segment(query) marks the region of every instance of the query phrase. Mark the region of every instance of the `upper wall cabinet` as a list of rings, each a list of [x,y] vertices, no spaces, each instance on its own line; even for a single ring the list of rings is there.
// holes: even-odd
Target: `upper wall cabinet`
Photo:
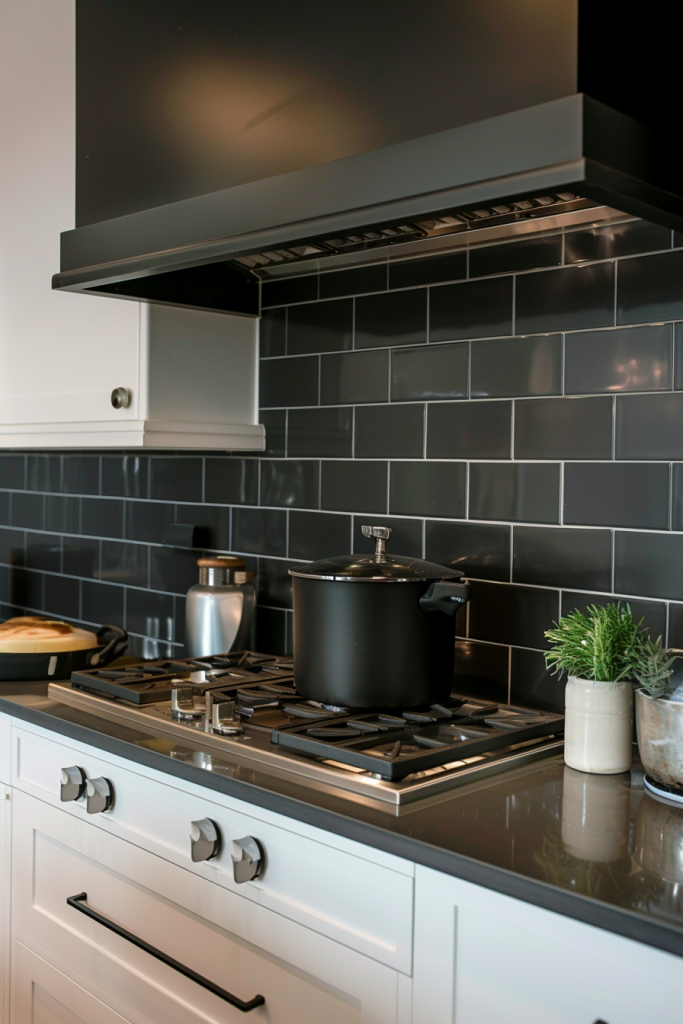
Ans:
[[[0,343],[0,447],[67,447],[264,449],[264,431],[257,421],[258,321],[252,316],[239,316],[52,291],[50,278],[59,265],[59,232],[74,226],[75,213],[75,14],[73,0],[5,0],[0,6]]]

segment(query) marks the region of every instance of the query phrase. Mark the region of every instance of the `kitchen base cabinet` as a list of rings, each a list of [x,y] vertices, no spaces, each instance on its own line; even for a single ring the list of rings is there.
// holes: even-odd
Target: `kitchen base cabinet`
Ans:
[[[127,1021],[188,1024],[245,1020],[242,1011],[67,903],[67,898],[86,893],[88,907],[244,1001],[263,994],[266,1004],[251,1011],[248,1020],[284,1024],[396,1024],[399,1020],[399,989],[406,992],[397,972],[189,871],[20,791],[16,791],[13,812],[13,862],[23,868],[13,871],[13,949],[24,946]],[[26,988],[13,959],[12,989]],[[16,1015],[11,1024],[24,1024]],[[410,997],[402,998],[404,1012]]]
[[[10,788],[0,783],[0,1024],[6,1024],[9,1018],[9,981],[10,939],[10,904],[11,836],[10,827],[11,823]]]
[[[681,1024],[680,994],[683,983],[683,959],[633,941],[429,869],[418,867],[416,874],[416,898],[413,1024],[487,1024],[500,1021],[509,1024],[640,1024]]]

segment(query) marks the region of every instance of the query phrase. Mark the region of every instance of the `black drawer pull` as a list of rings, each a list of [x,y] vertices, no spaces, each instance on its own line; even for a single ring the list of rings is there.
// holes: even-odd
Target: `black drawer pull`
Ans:
[[[206,989],[243,1012],[247,1012],[265,1004],[265,998],[261,995],[256,995],[252,999],[245,1001],[223,989],[208,979],[197,973],[143,940],[97,912],[87,905],[87,893],[83,892],[66,899],[67,904],[130,942],[136,946]]]

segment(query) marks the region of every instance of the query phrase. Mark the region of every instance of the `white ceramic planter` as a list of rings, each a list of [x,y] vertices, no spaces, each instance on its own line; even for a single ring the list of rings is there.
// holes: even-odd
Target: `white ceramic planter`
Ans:
[[[580,771],[598,774],[616,774],[630,770],[632,756],[632,726],[633,688],[630,682],[617,683],[601,681],[595,681],[569,676],[565,692],[565,763]]]

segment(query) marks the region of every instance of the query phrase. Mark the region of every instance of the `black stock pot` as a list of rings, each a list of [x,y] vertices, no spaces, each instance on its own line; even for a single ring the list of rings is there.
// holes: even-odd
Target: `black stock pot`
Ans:
[[[387,554],[384,546],[392,531],[387,527],[362,526],[363,535],[376,539],[375,555],[336,556],[289,570],[293,578],[294,634],[294,668],[298,692],[312,701],[343,707],[406,707],[437,702],[450,696],[454,679],[455,611],[470,598],[470,587],[458,581],[463,572],[421,560]]]

